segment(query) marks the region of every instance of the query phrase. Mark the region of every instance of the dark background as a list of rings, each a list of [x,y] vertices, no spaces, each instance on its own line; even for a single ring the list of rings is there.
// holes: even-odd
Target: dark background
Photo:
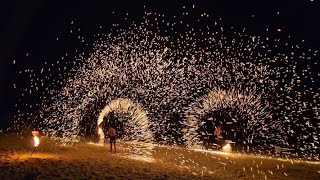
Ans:
[[[22,69],[32,68],[30,69],[38,68],[46,62],[54,62],[66,53],[74,49],[80,48],[79,42],[69,34],[71,28],[79,27],[83,36],[88,37],[100,32],[99,27],[102,26],[105,28],[111,27],[111,23],[121,23],[125,17],[137,21],[143,17],[145,11],[151,11],[163,14],[173,15],[182,11],[184,5],[189,9],[194,4],[196,8],[192,11],[206,12],[222,18],[222,23],[227,26],[232,26],[240,29],[245,28],[251,33],[256,34],[263,34],[267,28],[274,30],[281,29],[286,35],[291,35],[298,40],[306,40],[306,45],[313,49],[320,49],[320,27],[319,23],[320,11],[320,0],[311,1],[307,0],[267,0],[244,0],[240,1],[236,0],[219,0],[215,1],[209,0],[185,1],[172,0],[168,1],[164,0],[121,0],[111,1],[68,1],[22,0],[18,1],[2,1],[0,8],[0,129],[6,128],[12,118],[14,111],[14,105],[17,101],[20,92],[12,87],[14,83],[23,84],[24,82],[18,78],[17,72]],[[12,64],[14,59],[17,64]],[[59,41],[55,40],[59,37]]]

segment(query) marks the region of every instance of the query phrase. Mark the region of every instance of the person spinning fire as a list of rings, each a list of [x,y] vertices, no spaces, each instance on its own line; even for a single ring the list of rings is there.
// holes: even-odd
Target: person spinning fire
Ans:
[[[116,154],[116,137],[117,133],[115,127],[115,116],[113,112],[111,112],[109,117],[110,119],[111,124],[109,125],[107,135],[109,136],[110,140],[110,151],[111,153],[113,148],[111,147],[114,146],[114,151]]]
[[[217,140],[217,144],[218,144],[221,149],[222,147],[223,140],[222,133],[222,126],[223,125],[219,124],[214,131],[214,136]]]
[[[114,129],[111,125],[108,129],[108,134],[110,138],[110,152],[112,152],[112,146],[114,146],[114,151],[116,154],[116,132],[115,127]]]
[[[216,136],[218,138],[222,138],[222,126],[220,123],[216,128],[214,132],[214,136]]]

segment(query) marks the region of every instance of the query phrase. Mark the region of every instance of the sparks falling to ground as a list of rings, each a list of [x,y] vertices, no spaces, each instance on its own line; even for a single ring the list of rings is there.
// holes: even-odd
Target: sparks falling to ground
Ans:
[[[18,111],[15,117],[16,128],[21,129],[26,125],[35,124],[49,137],[60,138],[65,143],[74,142],[96,130],[103,118],[109,111],[118,110],[126,125],[123,130],[127,129],[126,139],[145,139],[156,143],[181,144],[191,147],[200,144],[201,136],[208,133],[208,129],[203,128],[203,117],[219,116],[225,127],[241,147],[241,151],[257,153],[268,153],[272,156],[292,156],[307,159],[319,160],[319,105],[319,73],[314,73],[318,65],[318,51],[306,48],[300,43],[293,43],[291,37],[279,39],[272,35],[282,31],[271,32],[264,36],[250,35],[245,30],[239,31],[231,27],[223,27],[220,20],[205,13],[200,14],[194,21],[186,19],[193,12],[183,13],[178,17],[169,17],[159,14],[147,12],[141,22],[135,23],[128,27],[115,24],[112,30],[96,35],[92,53],[76,52],[78,54],[72,62],[63,62],[65,57],[57,60],[56,64],[47,65],[38,72],[28,69],[18,72],[30,78],[30,87],[25,89],[19,102],[25,102],[27,96],[38,96],[37,100],[17,106]],[[59,78],[55,79],[53,74],[58,72]],[[69,64],[73,64],[72,69],[68,71]],[[27,109],[26,113],[20,110]]]

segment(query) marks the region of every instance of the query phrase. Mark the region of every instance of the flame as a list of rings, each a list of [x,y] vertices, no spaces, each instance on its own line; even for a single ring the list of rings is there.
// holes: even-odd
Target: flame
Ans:
[[[40,143],[40,140],[38,136],[34,136],[33,138],[34,142],[34,147],[38,147]]]
[[[102,132],[102,128],[99,127],[98,129],[98,133],[100,136]]]
[[[40,131],[32,131],[33,138],[34,142],[34,147],[38,147],[40,143],[40,141],[39,137],[38,137],[40,133],[38,132]]]

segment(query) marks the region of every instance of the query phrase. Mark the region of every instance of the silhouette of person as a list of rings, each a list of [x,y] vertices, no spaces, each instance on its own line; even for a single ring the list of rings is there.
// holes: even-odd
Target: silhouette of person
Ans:
[[[108,128],[108,132],[107,133],[110,139],[110,151],[111,153],[114,145],[114,151],[116,154],[116,137],[117,133],[115,127],[115,117],[114,112],[110,112],[109,117],[110,122],[111,122]]]

